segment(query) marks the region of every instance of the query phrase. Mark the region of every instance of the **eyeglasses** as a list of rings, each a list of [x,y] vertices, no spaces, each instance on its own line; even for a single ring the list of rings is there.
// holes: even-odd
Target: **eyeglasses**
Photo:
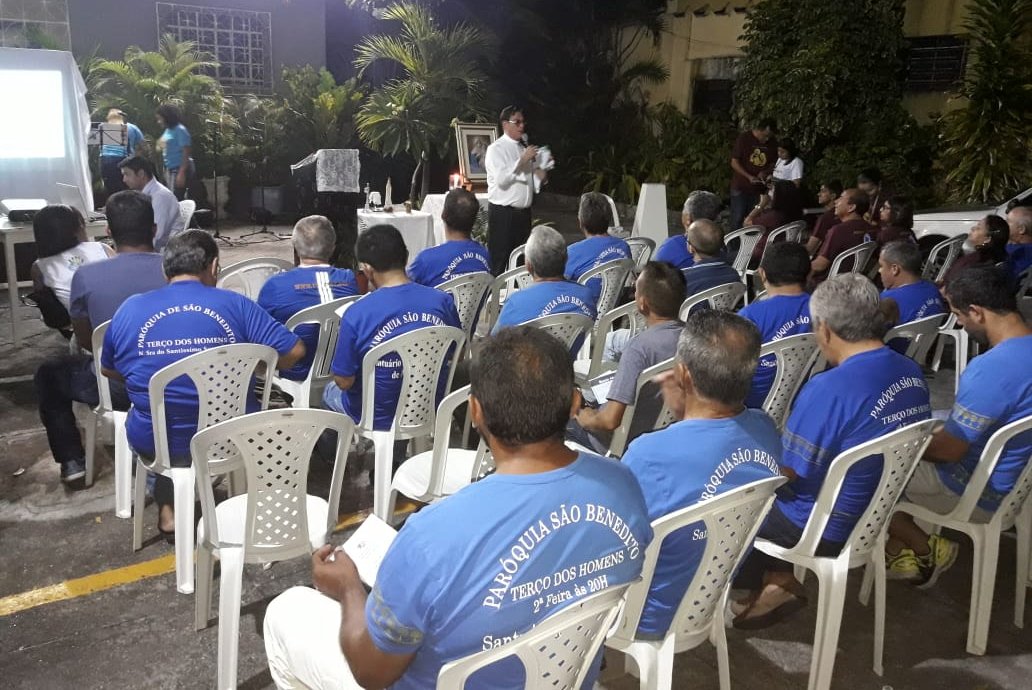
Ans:
[[[525,125],[525,120],[513,120],[509,119],[511,120],[507,120],[508,123],[513,125],[516,126]]]

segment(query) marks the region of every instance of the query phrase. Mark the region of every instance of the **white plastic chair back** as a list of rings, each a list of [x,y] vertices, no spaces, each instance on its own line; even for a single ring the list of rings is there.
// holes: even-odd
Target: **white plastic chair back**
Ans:
[[[501,308],[507,296],[515,290],[521,289],[533,283],[533,278],[525,267],[521,265],[506,271],[493,279],[487,302],[485,306],[488,328],[493,328],[500,314]]]
[[[613,432],[609,449],[609,455],[616,457],[622,456],[629,442],[635,440],[629,437],[632,429],[643,423],[637,418],[647,413],[656,413],[656,418],[648,421],[648,430],[655,430],[658,419],[663,410],[664,406],[662,402],[660,386],[653,381],[654,378],[672,369],[676,359],[672,357],[642,371],[636,382],[634,402],[626,406],[620,424]],[[647,397],[657,401],[656,406],[643,406],[639,404]]]
[[[756,245],[763,232],[763,226],[750,225],[731,232],[726,235],[724,240],[729,256],[734,252],[734,258],[731,262],[732,266],[740,274],[744,274],[747,269]],[[738,246],[732,248],[733,244]]]
[[[438,675],[437,690],[464,690],[468,678],[477,671],[511,655],[518,658],[525,668],[527,688],[554,688],[558,690],[577,690],[581,687],[613,621],[618,613],[621,600],[629,585],[612,586],[590,595],[548,616],[540,623],[511,642],[500,647],[476,653],[444,665]]]
[[[447,473],[448,455],[455,412],[463,405],[468,404],[471,386],[467,385],[451,393],[443,399],[437,411],[434,434],[434,446],[432,452],[431,468],[426,501],[446,496],[444,489],[445,477]],[[476,474],[470,476],[470,483],[476,479]]]
[[[488,272],[476,272],[457,276],[437,286],[437,289],[452,295],[462,328],[468,341],[471,337],[473,327],[476,322],[476,316],[484,304],[485,299],[494,282],[494,277]]]
[[[196,201],[189,199],[185,199],[178,202],[179,206],[180,216],[183,230],[189,229],[190,223],[195,212],[196,208]]]
[[[615,259],[601,264],[589,270],[580,276],[578,283],[586,286],[590,280],[598,278],[602,279],[602,286],[596,306],[597,313],[601,314],[609,311],[616,306],[629,275],[635,265],[633,259]]]
[[[966,234],[946,239],[934,245],[929,253],[922,270],[922,278],[936,283],[941,282],[947,273],[961,253],[963,244],[967,237]]]
[[[884,342],[888,343],[894,339],[901,338],[907,340],[906,356],[920,363],[924,360],[940,328],[947,319],[948,314],[943,313],[897,325],[889,330],[884,337]]]
[[[654,253],[656,245],[655,241],[650,238],[644,237],[628,237],[626,241],[631,251],[631,258],[634,263],[634,273],[640,273],[651,258]]]
[[[233,291],[243,295],[251,299],[256,300],[265,282],[273,275],[290,270],[295,267],[292,262],[272,257],[257,257],[235,263],[221,270],[217,282],[217,287]]]
[[[860,273],[864,270],[878,246],[876,242],[872,241],[868,241],[847,250],[838,255],[833,261],[829,269],[827,277],[830,278],[845,273]],[[844,269],[846,261],[852,259],[852,262],[849,269]]]
[[[696,293],[688,297],[682,304],[679,311],[679,320],[685,321],[695,306],[704,303],[708,303],[710,308],[722,311],[734,311],[736,306],[746,293],[746,287],[741,281],[720,285]]]
[[[591,331],[594,323],[588,316],[578,313],[561,313],[543,316],[526,322],[522,325],[535,327],[547,332],[564,344],[570,351],[578,339]]]
[[[592,339],[592,350],[590,362],[586,378],[594,378],[601,373],[616,368],[616,363],[604,360],[606,336],[613,332],[616,324],[622,319],[627,318],[631,338],[647,328],[644,316],[638,311],[636,303],[633,301],[615,308],[599,316],[594,329]]]
[[[318,338],[313,359],[306,378],[301,382],[276,376],[275,380],[282,390],[294,398],[293,406],[297,408],[310,407],[320,401],[324,388],[334,378],[329,367],[335,352],[340,329],[340,311],[343,306],[357,301],[362,296],[354,295],[334,300],[303,309],[287,320],[285,327],[293,332],[300,325],[314,325],[318,327]]]
[[[769,355],[774,355],[777,369],[771,388],[764,401],[762,408],[771,418],[779,429],[783,428],[789,414],[793,402],[817,356],[816,337],[811,333],[803,333],[762,344],[760,352],[760,360]]]
[[[518,246],[510,252],[507,265],[507,271],[524,265],[521,261],[525,256],[526,245],[525,243]]]
[[[603,195],[607,199],[611,212],[611,223],[608,230],[611,234],[614,230],[619,231],[623,230],[617,207],[613,198],[608,195]]]

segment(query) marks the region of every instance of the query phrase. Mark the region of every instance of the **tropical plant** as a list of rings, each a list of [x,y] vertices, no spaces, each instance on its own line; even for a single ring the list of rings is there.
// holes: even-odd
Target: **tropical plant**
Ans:
[[[360,108],[355,120],[360,137],[370,147],[392,157],[405,152],[418,161],[412,180],[410,199],[417,199],[417,180],[423,180],[418,198],[422,199],[429,191],[428,163],[431,157],[440,155],[449,148],[451,140],[449,125],[453,118],[474,119],[484,116],[485,75],[481,66],[488,44],[480,29],[464,21],[447,27],[441,27],[427,8],[410,2],[390,5],[379,14],[381,20],[400,23],[400,35],[371,35],[356,46],[355,65],[361,76],[374,64],[384,62],[394,65],[400,74],[374,91]]]
[[[331,73],[324,68],[316,69],[309,65],[299,68],[284,68],[282,75],[282,123],[288,136],[283,137],[290,156],[296,160],[320,148],[347,148],[352,144],[356,133],[354,119],[364,96],[363,88],[356,79],[349,79],[338,85]]]
[[[971,40],[970,66],[957,96],[966,100],[965,106],[942,115],[943,143],[942,160],[948,193],[952,200],[964,202],[987,202],[1003,199],[1028,186],[1032,176],[1032,83],[1032,46],[1028,40],[1032,30],[1032,0],[971,0],[964,27]]]

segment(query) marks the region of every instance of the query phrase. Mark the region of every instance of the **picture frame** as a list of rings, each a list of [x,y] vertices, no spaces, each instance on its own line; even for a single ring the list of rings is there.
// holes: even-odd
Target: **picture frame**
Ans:
[[[487,183],[486,159],[486,148],[498,138],[498,130],[496,125],[484,123],[453,122],[455,132],[460,172],[467,181]]]

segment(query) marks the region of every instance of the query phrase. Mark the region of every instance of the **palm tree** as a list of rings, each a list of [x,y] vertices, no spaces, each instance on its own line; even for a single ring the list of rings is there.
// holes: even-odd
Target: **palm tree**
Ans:
[[[355,66],[362,76],[372,64],[382,61],[393,63],[401,75],[387,81],[382,88],[373,92],[360,109],[355,121],[360,136],[367,145],[389,156],[407,152],[418,161],[412,180],[410,199],[415,199],[417,182],[421,177],[420,201],[429,192],[429,179],[427,167],[430,156],[438,156],[449,147],[449,124],[454,118],[475,119],[486,115],[483,108],[485,75],[479,65],[487,48],[487,41],[480,29],[464,22],[442,29],[426,8],[412,3],[400,3],[389,6],[380,13],[380,19],[399,22],[402,28],[399,35],[378,35],[367,37],[356,48]]]

